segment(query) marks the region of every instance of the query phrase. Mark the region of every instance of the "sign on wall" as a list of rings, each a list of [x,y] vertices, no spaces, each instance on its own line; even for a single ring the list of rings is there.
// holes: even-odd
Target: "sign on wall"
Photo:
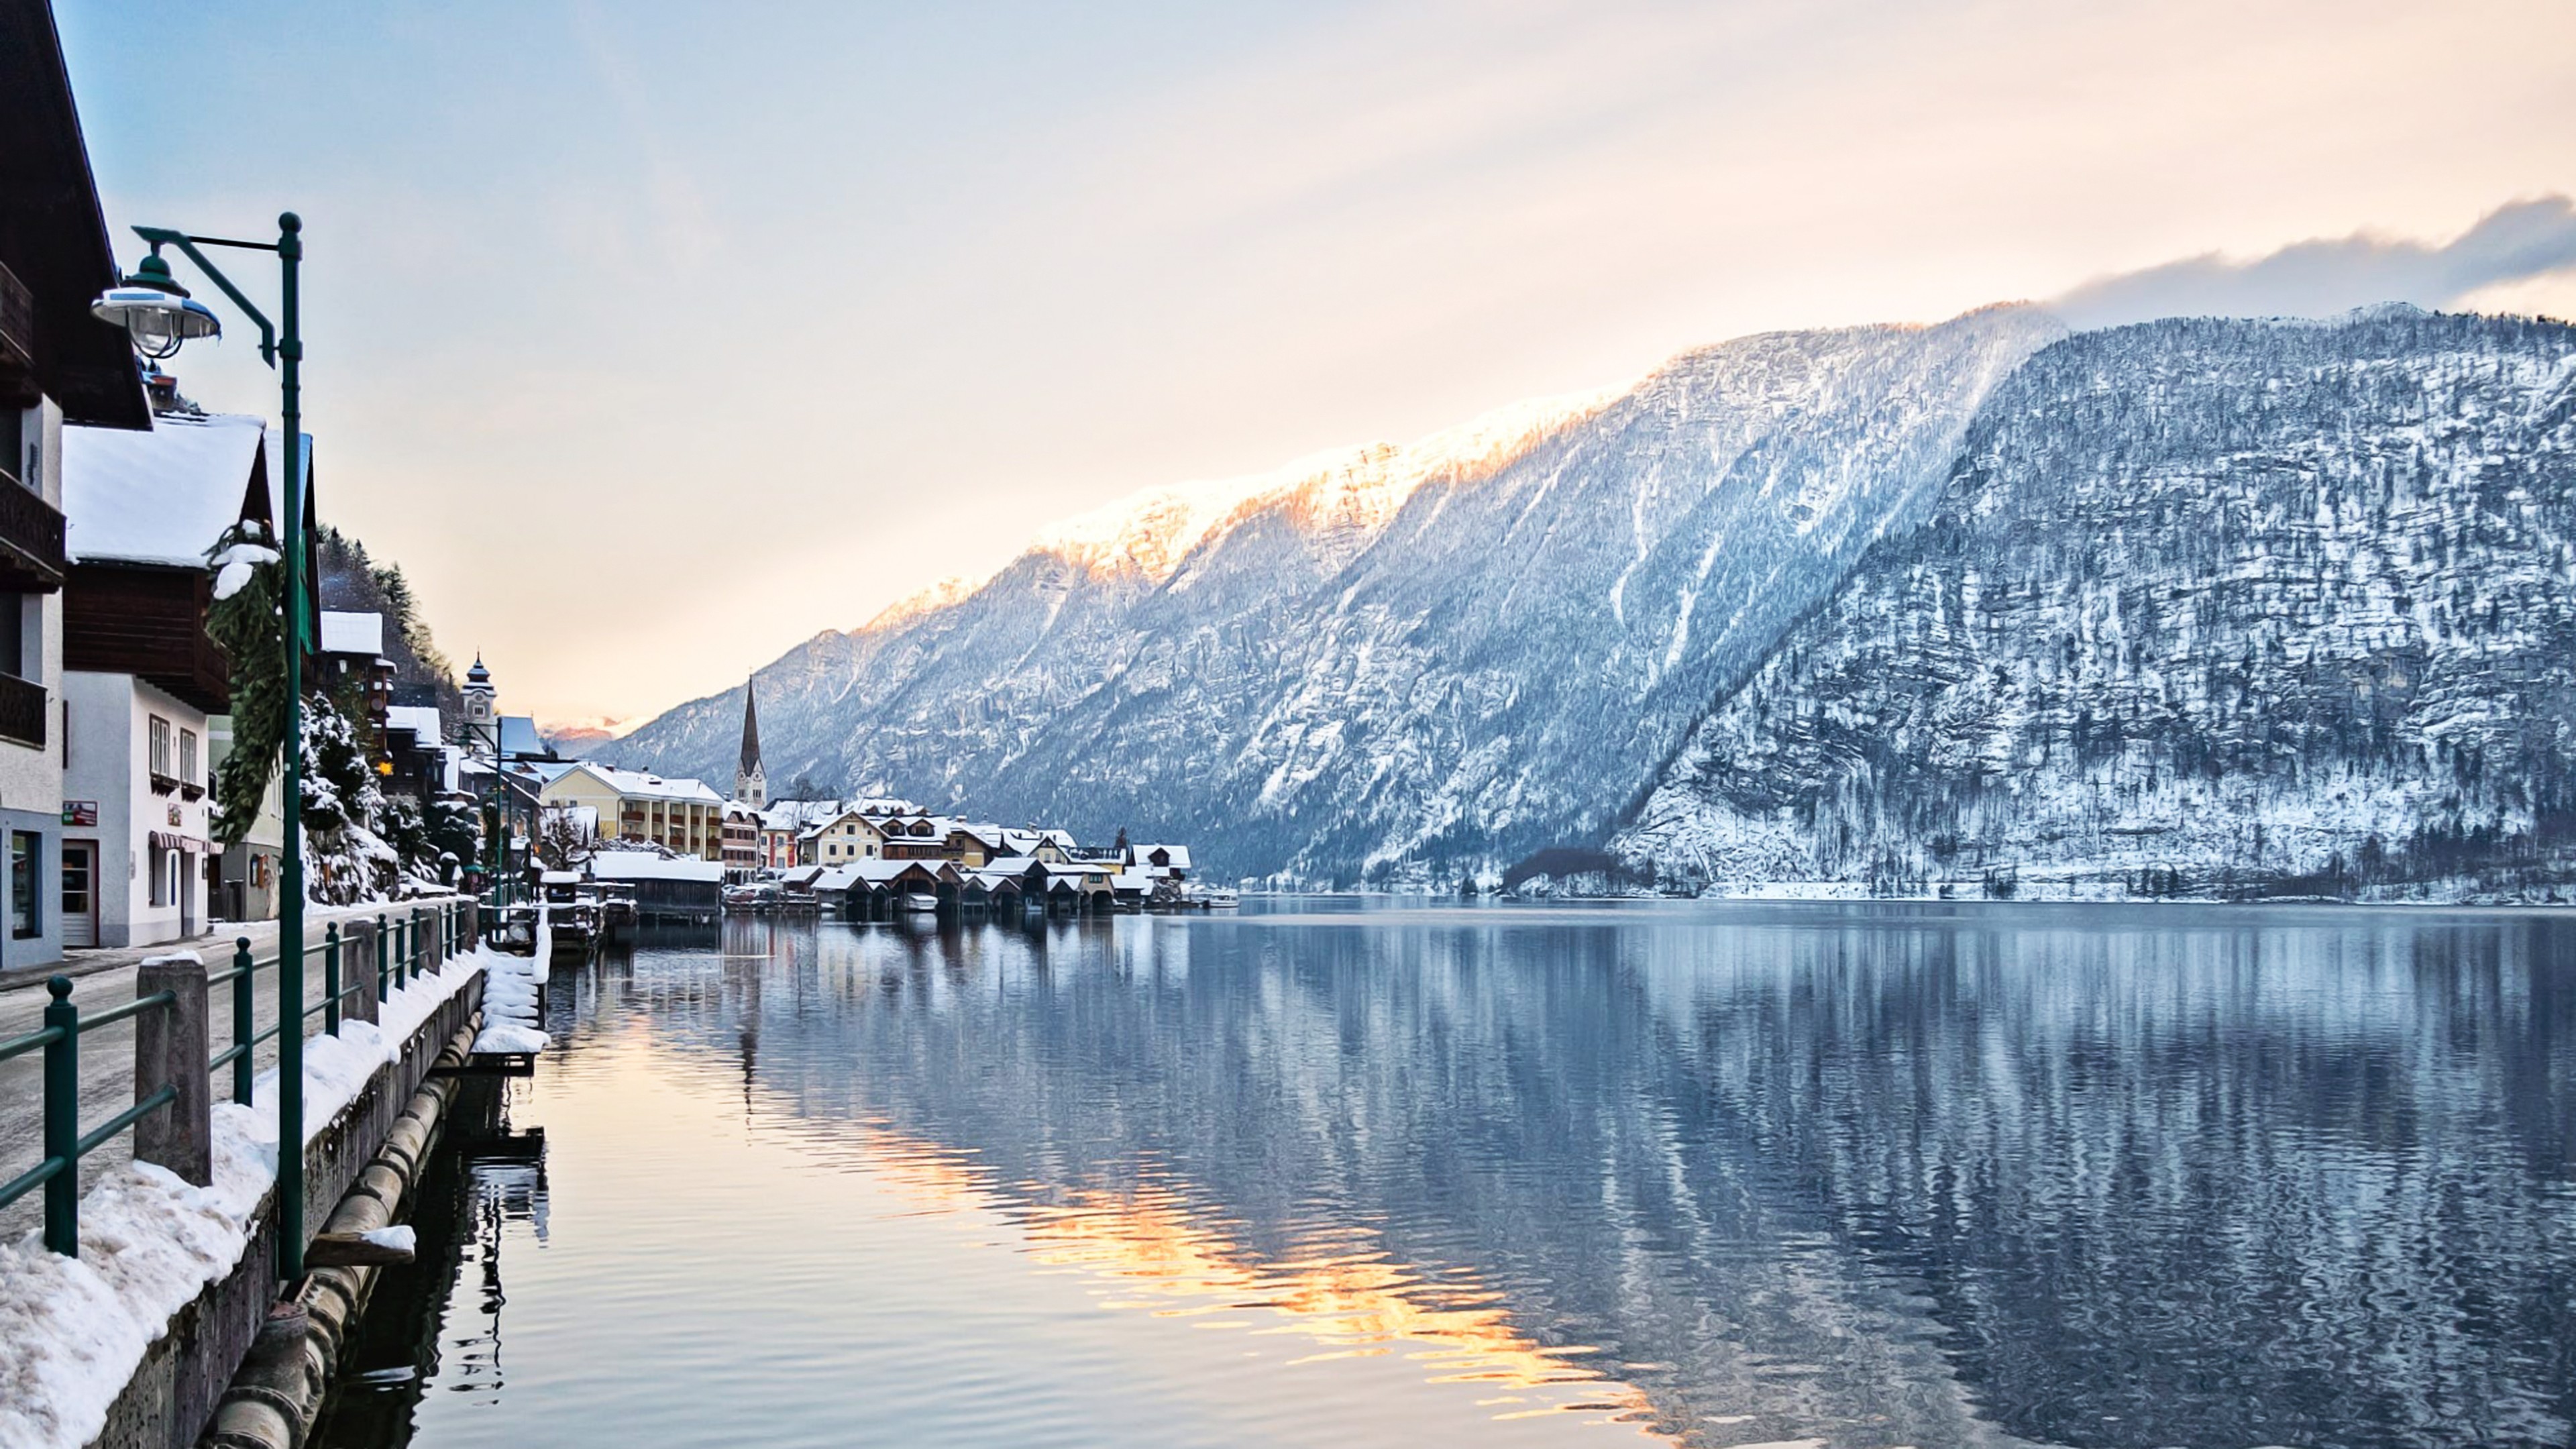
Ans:
[[[77,826],[94,827],[98,824],[98,802],[90,800],[64,800],[62,804],[62,824],[66,826]]]

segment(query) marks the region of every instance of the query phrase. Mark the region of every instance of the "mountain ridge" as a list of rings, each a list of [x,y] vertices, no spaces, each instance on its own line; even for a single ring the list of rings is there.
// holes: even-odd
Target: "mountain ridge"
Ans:
[[[1877,866],[1786,849],[1744,855],[1756,835],[1711,769],[1712,720],[1742,728],[1753,692],[1778,706],[1783,653],[1880,578],[1943,518],[1979,440],[2016,438],[2014,499],[2079,495],[2146,557],[2196,557],[2168,532],[2178,512],[2132,517],[2100,481],[2105,460],[2177,450],[2207,473],[2204,443],[2261,415],[2273,429],[2227,466],[2258,473],[2315,466],[2319,438],[2371,456],[2406,418],[2369,411],[2409,388],[2478,408],[2502,403],[2415,373],[2450,366],[2528,371],[2558,324],[2448,321],[2398,307],[2315,321],[2214,322],[2206,355],[2157,351],[2180,321],[2075,333],[2042,309],[2015,303],[1936,323],[1759,334],[1681,353],[1628,387],[1504,408],[1415,443],[1332,450],[1247,478],[1143,490],[1051,527],[991,576],[935,587],[847,633],[823,632],[758,673],[773,780],[805,775],[1007,820],[1048,819],[1103,838],[1116,829],[1190,839],[1214,874],[1300,884],[1454,886],[1550,847],[1609,845],[1670,888],[1705,888],[1745,864],[1754,876],[1909,889],[1964,862],[2047,878],[2049,862],[1977,845],[1886,840]],[[679,773],[729,770],[739,690],[684,704],[617,743],[614,757]],[[2344,358],[2338,349],[2448,330],[2464,350],[2452,361]],[[1874,655],[1892,677],[1945,664],[1927,635]],[[2082,509],[2053,523],[2112,576],[2125,559],[2086,532]],[[2270,871],[2355,870],[2349,842]],[[2524,378],[2529,407],[2576,412],[2576,382],[2552,392]],[[2077,355],[2094,360],[2083,388],[2031,389]],[[2561,487],[2547,449],[2514,455],[2525,481]],[[2309,396],[2313,412],[2284,422],[2263,399]],[[2126,889],[2144,877],[2095,869],[2090,890]],[[2489,562],[2506,568],[2539,542],[2516,535]],[[2235,391],[2194,385],[2188,368],[2215,368]],[[2103,400],[2108,375],[2150,408]],[[2222,876],[2204,862],[2157,877]],[[2040,414],[2082,420],[2052,433]]]

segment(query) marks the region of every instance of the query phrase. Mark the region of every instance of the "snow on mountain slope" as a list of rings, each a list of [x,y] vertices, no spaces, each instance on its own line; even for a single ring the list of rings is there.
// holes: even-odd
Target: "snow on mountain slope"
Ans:
[[[1941,879],[2037,893],[2545,894],[2576,861],[2576,328],[2525,319],[2431,316],[2396,307],[2324,324],[2175,320],[2076,336],[2037,354],[1987,400],[1931,519],[1874,549],[1840,590],[1698,728],[1616,848],[1674,883],[1836,881],[1907,891]]]
[[[807,774],[826,792],[879,788],[1008,820],[1051,818],[1103,839],[1119,827],[1201,842],[1203,867],[1228,876],[1283,872],[1314,880],[1488,871],[1548,843],[1601,837],[1718,694],[1752,669],[1779,631],[1836,586],[1861,551],[1929,506],[1978,402],[2023,359],[2064,331],[2030,308],[1992,308],[1933,327],[1876,327],[1754,336],[1682,356],[1623,393],[1525,404],[1403,449],[1383,445],[1324,455],[1258,478],[1151,491],[1058,526],[980,586],[901,607],[851,634],[823,634],[758,674],[772,788]],[[734,692],[682,706],[618,743],[617,759],[727,779],[741,706]]]

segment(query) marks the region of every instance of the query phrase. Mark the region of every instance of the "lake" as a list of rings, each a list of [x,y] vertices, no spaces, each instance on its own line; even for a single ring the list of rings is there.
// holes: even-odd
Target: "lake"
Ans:
[[[554,974],[546,1014],[556,1042],[500,1109],[515,1137],[452,1136],[421,1196],[422,1262],[386,1274],[315,1442],[327,1445],[1230,1445],[2152,1446],[2569,1444],[2576,1426],[2576,919],[2537,913],[2274,908],[1652,903],[1559,906],[1255,899],[1239,915],[951,928],[744,921]]]

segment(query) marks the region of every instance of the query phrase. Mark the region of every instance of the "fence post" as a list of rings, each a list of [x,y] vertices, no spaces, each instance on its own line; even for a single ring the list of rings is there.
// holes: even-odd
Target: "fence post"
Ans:
[[[375,919],[374,937],[375,941],[375,959],[379,998],[386,995],[390,987],[389,973],[391,964],[390,939],[386,914],[380,912]]]
[[[336,1034],[341,1024],[342,942],[338,922],[327,924],[324,954],[324,1032]]]
[[[233,1062],[233,1101],[248,1106],[252,1101],[255,1072],[255,1055],[251,1045],[255,1033],[255,1010],[254,991],[255,965],[248,936],[237,937],[234,964],[238,973],[233,980],[232,1008],[234,1045],[241,1049]]]
[[[423,931],[420,912],[416,906],[409,912],[407,933],[410,979],[417,982],[424,973]]]
[[[46,984],[51,1000],[42,1013],[45,1028],[59,1028],[59,1036],[44,1047],[42,1147],[47,1159],[60,1159],[60,1168],[46,1181],[44,1239],[47,1249],[65,1256],[78,1257],[78,1061],[78,1008],[68,999],[73,988],[70,978],[55,974]]]
[[[372,933],[364,920],[349,922],[349,931],[342,937],[344,950],[350,958],[343,974],[348,979],[353,999],[346,1018],[373,1023],[380,1019],[381,982],[379,973],[367,968],[373,952]]]
[[[163,1166],[195,1186],[212,1184],[210,1078],[204,1066],[210,1055],[206,967],[193,951],[146,959],[139,967],[136,984],[138,998],[168,990],[175,999],[165,1007],[138,1015],[135,1021],[134,1098],[139,1102],[167,1085],[175,1095],[165,1110],[148,1114],[135,1123],[133,1159]]]

